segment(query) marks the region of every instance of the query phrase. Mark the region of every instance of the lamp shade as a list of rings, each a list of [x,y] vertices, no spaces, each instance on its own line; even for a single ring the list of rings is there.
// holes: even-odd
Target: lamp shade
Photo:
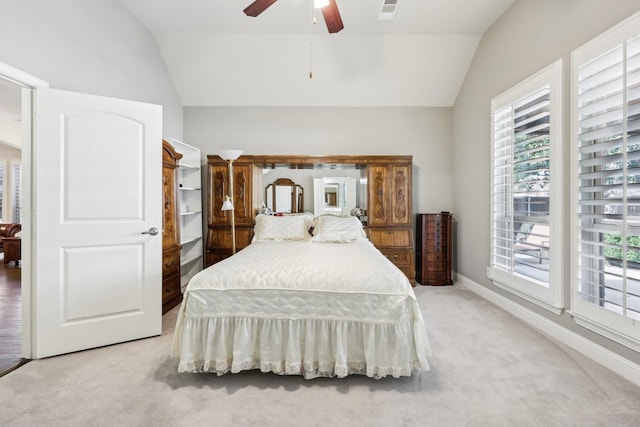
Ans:
[[[243,150],[242,150],[223,149],[225,150],[219,150],[216,154],[223,159],[228,161],[231,160],[236,160],[243,152]]]
[[[221,209],[223,211],[230,210],[234,210],[234,206],[232,201],[230,197],[228,196],[226,196]]]

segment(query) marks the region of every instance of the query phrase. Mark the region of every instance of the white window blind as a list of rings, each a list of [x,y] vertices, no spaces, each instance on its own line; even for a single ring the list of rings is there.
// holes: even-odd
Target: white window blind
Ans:
[[[494,113],[494,216],[495,221],[494,250],[494,266],[510,272],[515,272],[547,284],[549,280],[549,209],[550,187],[549,128],[550,121],[549,102],[550,90],[548,86]]]
[[[4,221],[4,205],[5,201],[4,192],[4,172],[5,168],[1,163],[0,166],[0,221]]]
[[[552,233],[552,219],[555,213],[552,209],[560,189],[554,192],[552,179],[556,176],[560,184],[562,177],[552,169],[553,162],[560,164],[560,150],[553,150],[552,144],[560,144],[559,131],[553,130],[561,122],[553,116],[560,114],[561,62],[560,61],[493,100],[492,105],[492,163],[491,246],[490,273],[494,283],[530,296],[556,309],[562,304],[561,285],[551,286],[553,261],[553,240],[560,241]]]
[[[637,342],[632,347],[640,344],[640,326],[636,327],[633,322],[640,319],[640,38],[634,37],[611,43],[618,38],[615,32],[604,40],[597,40],[575,52],[573,58],[574,90],[574,143],[576,147],[576,202],[574,220],[577,225],[573,289],[573,311],[590,325],[625,343]],[[626,31],[623,26],[615,30],[623,36]],[[640,28],[637,21],[634,26],[636,33]]]
[[[11,222],[18,223],[22,223],[22,164],[16,163],[11,165]]]

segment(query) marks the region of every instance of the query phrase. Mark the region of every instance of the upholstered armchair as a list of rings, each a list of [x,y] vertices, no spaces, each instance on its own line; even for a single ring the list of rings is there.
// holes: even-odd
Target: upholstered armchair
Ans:
[[[0,243],[2,243],[3,238],[11,237],[15,237],[16,233],[21,232],[21,224],[15,223],[0,223]],[[0,251],[3,251],[3,244],[0,245]]]

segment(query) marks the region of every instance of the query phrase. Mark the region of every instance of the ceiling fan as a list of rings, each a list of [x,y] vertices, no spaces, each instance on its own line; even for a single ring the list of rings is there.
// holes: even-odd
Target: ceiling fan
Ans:
[[[314,0],[316,7],[321,9],[329,33],[336,33],[343,29],[344,27],[336,2],[336,0]],[[249,6],[244,9],[244,13],[248,16],[256,17],[259,15],[278,0],[254,0]]]

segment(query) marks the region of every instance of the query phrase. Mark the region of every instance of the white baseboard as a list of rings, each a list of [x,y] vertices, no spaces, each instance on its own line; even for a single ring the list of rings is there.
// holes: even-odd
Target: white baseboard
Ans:
[[[637,385],[640,386],[640,366],[625,358],[550,320],[475,282],[458,273],[456,283],[498,306],[545,334],[558,340]]]

